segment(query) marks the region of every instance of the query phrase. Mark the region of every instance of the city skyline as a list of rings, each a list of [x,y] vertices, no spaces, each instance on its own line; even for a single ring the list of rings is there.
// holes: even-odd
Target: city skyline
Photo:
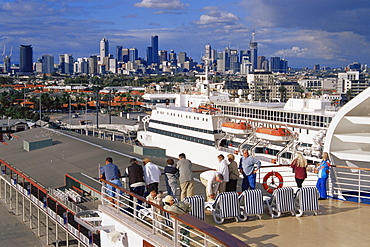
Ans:
[[[66,1],[62,2],[33,0],[35,1],[4,1],[0,9],[2,16],[6,16],[3,21],[0,43],[1,49],[5,44],[7,48],[6,55],[13,46],[12,63],[19,62],[19,45],[32,45],[35,60],[45,54],[50,54],[57,58],[61,54],[73,54],[74,58],[99,55],[99,41],[106,37],[110,44],[109,51],[115,56],[116,44],[125,48],[138,48],[140,58],[146,58],[146,48],[151,45],[151,36],[159,35],[159,50],[173,50],[177,53],[186,52],[188,56],[199,62],[206,44],[210,43],[213,49],[221,51],[226,47],[241,50],[249,49],[253,30],[255,30],[255,40],[258,44],[258,56],[272,57],[276,56],[289,60],[289,66],[295,68],[312,67],[316,64],[333,67],[343,67],[353,62],[367,64],[370,53],[370,34],[367,27],[370,16],[370,2],[359,0],[349,2],[339,0],[331,1],[327,0],[304,2],[285,0],[284,3],[272,1],[251,0],[241,1],[230,0],[219,2],[167,0],[103,1]]]

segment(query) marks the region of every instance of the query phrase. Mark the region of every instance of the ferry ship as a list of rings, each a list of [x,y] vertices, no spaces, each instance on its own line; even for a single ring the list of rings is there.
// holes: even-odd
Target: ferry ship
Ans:
[[[207,102],[205,96],[201,102],[201,96],[190,97],[186,95],[177,95],[178,99],[173,106],[167,105],[158,106],[152,110],[151,116],[144,119],[144,131],[139,131],[137,136],[141,144],[145,146],[154,146],[165,149],[168,156],[176,157],[181,153],[185,153],[192,162],[213,169],[217,168],[217,155],[221,154],[225,156],[230,153],[234,154],[238,163],[242,149],[249,149],[254,156],[261,160],[264,166],[273,165],[289,165],[296,151],[302,152],[308,160],[309,164],[320,162],[326,131],[336,111],[330,110],[330,101],[318,99],[290,99],[286,104],[278,103],[255,103],[222,101],[215,95]],[[285,167],[275,167],[274,170],[281,170],[292,177],[291,169]],[[212,111],[203,112],[199,106],[212,105]]]

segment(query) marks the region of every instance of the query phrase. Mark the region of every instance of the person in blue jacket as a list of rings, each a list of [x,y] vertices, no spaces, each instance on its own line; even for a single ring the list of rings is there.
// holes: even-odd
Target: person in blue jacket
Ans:
[[[322,160],[317,169],[318,180],[316,186],[319,192],[320,196],[319,200],[325,200],[327,197],[327,191],[326,186],[327,180],[329,176],[330,170],[330,163],[329,156],[327,152],[324,152],[322,156]]]

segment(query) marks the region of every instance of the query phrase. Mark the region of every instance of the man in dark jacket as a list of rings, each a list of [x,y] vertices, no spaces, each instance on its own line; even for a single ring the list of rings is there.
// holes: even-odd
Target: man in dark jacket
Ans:
[[[139,162],[134,158],[131,158],[130,163],[131,165],[127,167],[125,176],[126,175],[129,179],[129,183],[130,191],[142,197],[144,196],[145,188],[144,176],[143,167],[137,163]],[[139,204],[143,203],[139,199]],[[131,202],[130,205],[132,205]],[[131,199],[132,201],[132,196]]]

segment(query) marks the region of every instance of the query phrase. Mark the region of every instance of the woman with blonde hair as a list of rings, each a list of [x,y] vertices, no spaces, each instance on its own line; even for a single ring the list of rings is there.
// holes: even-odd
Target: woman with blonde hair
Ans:
[[[320,196],[319,200],[325,200],[327,197],[326,185],[328,177],[329,177],[330,169],[330,165],[331,167],[329,156],[327,152],[324,152],[322,155],[322,160],[317,169],[318,180],[316,186],[319,192]]]
[[[306,177],[307,179],[307,160],[303,157],[302,153],[296,153],[295,158],[292,162],[291,165],[292,169],[293,167],[293,171],[295,174],[295,178],[297,185],[298,188],[302,188],[302,185],[305,179]]]

